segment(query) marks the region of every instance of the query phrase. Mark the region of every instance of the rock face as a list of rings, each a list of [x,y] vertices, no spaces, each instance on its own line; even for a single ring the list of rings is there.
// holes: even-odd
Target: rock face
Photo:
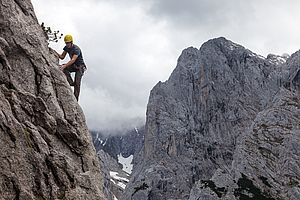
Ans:
[[[264,199],[269,200],[282,199],[299,200],[300,194],[299,182],[300,168],[299,162],[300,158],[300,150],[299,146],[300,140],[300,131],[299,126],[300,118],[300,96],[282,88],[276,95],[271,106],[259,113],[250,127],[239,139],[230,171],[219,168],[210,180],[202,180],[197,183],[191,192],[190,200],[203,199]]]
[[[1,151],[0,156],[0,193],[1,199],[24,199],[28,200],[45,199],[103,199],[102,188],[102,176],[98,159],[93,148],[83,113],[71,91],[63,74],[58,68],[56,59],[53,53],[49,50],[44,33],[37,21],[30,0],[16,0],[12,1],[0,0],[0,138]]]
[[[101,171],[103,172],[104,176],[104,185],[105,191],[104,193],[107,200],[115,200],[115,198],[120,199],[129,180],[130,175],[124,171],[122,170],[122,166],[120,166],[120,162],[119,164],[116,159],[112,158],[109,154],[105,152],[102,149],[97,152],[97,154],[100,160],[101,166]]]
[[[299,157],[299,80],[300,52],[296,52],[290,58],[270,55],[266,58],[260,56],[243,47],[223,38],[217,38],[204,43],[199,50],[191,47],[183,51],[178,60],[177,66],[167,81],[158,83],[151,92],[148,104],[145,132],[145,145],[141,159],[135,167],[131,178],[122,199],[150,200],[163,199],[245,199],[246,194],[251,200],[251,195],[247,187],[255,190],[258,198],[263,197],[276,199],[281,196],[284,200],[288,193],[295,199],[300,198],[299,187],[300,168],[298,163]],[[288,171],[285,162],[290,163]],[[284,184],[279,185],[284,176]]]

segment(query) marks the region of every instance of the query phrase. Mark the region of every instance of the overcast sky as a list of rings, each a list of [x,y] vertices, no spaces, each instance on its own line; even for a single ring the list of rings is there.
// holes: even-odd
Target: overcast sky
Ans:
[[[223,36],[265,57],[270,53],[281,55],[285,53],[291,54],[298,50],[300,45],[300,0],[294,0],[225,0],[100,0],[32,0],[39,23],[44,22],[48,26],[65,34],[72,34],[75,42],[82,50],[88,70],[83,78],[80,98],[79,102],[83,109],[90,129],[103,130],[120,129],[137,126],[145,122],[146,107],[150,91],[158,81],[165,81],[171,73],[182,50],[191,46],[198,48],[206,41],[212,38]],[[49,45],[61,53],[64,46],[63,40],[56,44]]]

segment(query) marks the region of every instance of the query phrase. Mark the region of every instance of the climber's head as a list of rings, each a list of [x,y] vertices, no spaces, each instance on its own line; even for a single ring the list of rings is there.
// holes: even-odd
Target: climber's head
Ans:
[[[64,42],[65,42],[67,47],[70,48],[72,45],[73,41],[73,37],[70,35],[66,35],[64,38]]]

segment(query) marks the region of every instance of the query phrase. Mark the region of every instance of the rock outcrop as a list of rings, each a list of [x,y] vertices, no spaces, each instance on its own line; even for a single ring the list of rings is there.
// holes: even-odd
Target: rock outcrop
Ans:
[[[30,0],[14,0],[10,1],[0,0],[0,138],[1,151],[0,156],[0,193],[1,199],[24,199],[28,200],[45,199],[103,199],[103,185],[99,162],[93,148],[83,113],[76,100],[63,74],[58,68],[58,61],[49,48],[43,31],[38,23]]]
[[[191,192],[190,200],[205,199],[228,199],[232,200],[239,199],[263,199],[270,200],[285,199],[294,200],[299,199],[300,195],[299,179],[300,171],[300,149],[299,145],[300,141],[300,129],[299,125],[300,119],[300,96],[285,89],[281,89],[276,95],[271,106],[267,108],[258,114],[249,128],[239,139],[233,158],[234,157],[230,171],[223,168],[217,170],[210,180],[202,180],[196,183]]]
[[[134,168],[132,176],[122,199],[148,200],[165,199],[233,199],[232,195],[239,199],[243,199],[243,195],[249,191],[246,187],[251,185],[268,198],[286,197],[287,193],[293,193],[293,197],[299,197],[299,179],[300,175],[298,159],[299,133],[299,78],[300,52],[296,52],[290,58],[270,55],[266,58],[260,56],[241,46],[223,38],[217,38],[204,43],[199,50],[191,47],[184,50],[178,60],[177,66],[167,81],[158,83],[151,92],[148,104],[145,132],[144,151],[140,161]],[[293,160],[290,166],[294,169],[286,173],[284,161]],[[284,185],[278,186],[284,174],[288,174],[284,180]],[[294,189],[287,189],[291,182]],[[209,197],[201,194],[214,194]],[[278,166],[277,161],[282,162]]]
[[[130,175],[124,171],[123,172],[121,164],[116,160],[117,159],[112,158],[109,154],[105,152],[102,149],[97,152],[97,154],[100,160],[101,166],[101,171],[103,172],[104,178],[104,186],[105,190],[104,193],[107,200],[123,199],[120,197],[123,193],[127,183],[128,183]]]

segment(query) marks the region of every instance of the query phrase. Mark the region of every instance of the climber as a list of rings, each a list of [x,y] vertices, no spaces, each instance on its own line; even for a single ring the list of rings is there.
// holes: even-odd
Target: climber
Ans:
[[[73,44],[73,39],[71,35],[67,35],[64,37],[64,41],[66,45],[63,49],[64,50],[62,54],[60,54],[56,52],[57,56],[61,59],[64,59],[67,53],[68,53],[71,60],[65,64],[61,65],[60,68],[64,73],[66,76],[68,82],[69,82],[70,86],[74,86],[74,94],[78,102],[79,97],[81,81],[83,75],[86,69],[81,50],[77,45]],[[71,72],[75,72],[75,77],[74,82],[71,76]]]

